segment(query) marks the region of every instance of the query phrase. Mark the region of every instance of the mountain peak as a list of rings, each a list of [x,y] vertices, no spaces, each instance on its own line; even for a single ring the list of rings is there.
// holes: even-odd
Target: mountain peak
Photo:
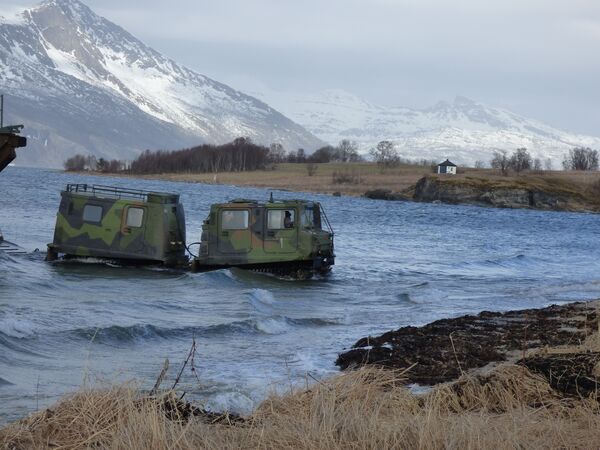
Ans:
[[[79,16],[80,13],[90,14],[95,15],[90,8],[79,0],[45,0],[28,10],[29,12],[34,13],[53,11],[59,11],[63,13],[70,13],[69,16]]]
[[[313,149],[323,145],[322,141],[280,113],[254,98],[178,64],[150,48],[121,27],[98,15],[79,0],[46,0],[35,7],[25,10],[23,22],[15,26],[0,26],[0,90],[17,98],[23,109],[17,117],[27,123],[30,136],[40,133],[37,142],[32,136],[29,157],[44,159],[46,165],[59,166],[63,158],[77,152],[92,152],[101,157],[132,157],[144,148],[174,148],[205,142],[221,144],[241,136],[250,137],[259,144],[281,143],[288,149],[304,148]],[[32,118],[41,118],[36,125]]]
[[[26,11],[34,20],[41,23],[45,26],[52,27],[63,27],[67,25],[77,28],[80,24],[88,28],[101,25],[104,19],[97,15],[85,4],[78,0],[46,0],[36,6]]]
[[[455,107],[460,108],[468,107],[481,106],[481,104],[480,104],[475,101],[464,96],[459,95],[455,97],[453,104]]]
[[[85,8],[86,9],[90,9],[84,3],[78,0],[44,0],[34,8],[36,9],[41,8],[55,7],[66,8],[81,9]]]

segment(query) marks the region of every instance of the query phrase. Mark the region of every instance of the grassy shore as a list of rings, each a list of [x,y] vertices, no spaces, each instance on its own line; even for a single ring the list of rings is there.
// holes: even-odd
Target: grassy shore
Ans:
[[[63,399],[55,406],[35,414],[0,430],[0,448],[15,449],[27,448],[206,449],[374,449],[409,448],[432,449],[597,448],[600,437],[600,403],[597,389],[580,390],[564,389],[563,378],[584,380],[588,387],[598,380],[598,364],[585,374],[574,366],[548,376],[539,375],[520,364],[505,363],[462,374],[458,380],[437,385],[424,394],[415,394],[405,387],[411,367],[400,370],[365,367],[316,382],[309,388],[269,397],[249,416],[234,421],[226,416],[216,417],[201,411],[195,414],[171,392],[151,396],[128,384],[105,390],[83,390]],[[565,361],[574,356],[600,359],[600,336],[598,332],[598,316],[594,315],[593,325],[588,319],[584,339],[563,345],[529,350],[528,358],[548,358],[559,355]],[[585,306],[575,304],[573,308],[594,311],[600,307],[599,302]],[[547,322],[559,332],[563,326],[558,316]],[[448,353],[447,358],[457,357]]]
[[[402,386],[402,374],[382,369],[363,369],[344,374],[315,384],[311,389],[269,398],[251,415],[240,422],[229,423],[222,420],[213,424],[201,417],[184,418],[167,412],[164,399],[175,397],[169,393],[150,399],[136,389],[125,385],[102,391],[85,390],[65,398],[55,406],[0,430],[0,447],[8,449],[52,448],[73,449],[99,448],[126,449],[379,449],[455,449],[579,448],[583,449],[596,448],[600,438],[599,406],[596,399],[566,400],[557,395],[545,379],[519,366],[503,365],[488,375],[464,376],[455,383],[442,385],[423,395],[415,395]]]
[[[241,172],[203,173],[169,173],[146,175],[108,174],[93,173],[101,175],[199,183],[244,186],[281,189],[294,191],[324,193],[329,194],[339,192],[343,195],[362,196],[367,190],[378,189],[387,189],[397,192],[409,189],[425,174],[431,173],[431,167],[404,165],[386,170],[382,174],[374,163],[331,163],[317,164],[316,174],[309,176],[305,164],[286,164],[277,164],[274,169],[270,170]],[[336,182],[334,174],[348,178],[347,182]]]
[[[333,163],[317,164],[316,173],[310,177],[305,164],[279,164],[272,170],[244,172],[206,173],[168,173],[147,175],[105,174],[93,173],[97,175],[102,175],[212,184],[220,184],[280,189],[293,191],[362,196],[369,191],[386,191],[396,194],[398,198],[412,199],[415,186],[419,179],[427,175],[436,177],[429,166],[403,165],[382,171],[375,163],[363,162],[359,163]],[[491,189],[527,189],[559,195],[571,199],[576,210],[580,204],[582,209],[596,205],[600,206],[600,172],[562,171],[527,172],[520,174],[501,175],[497,170],[487,169],[461,168],[457,175],[436,176],[444,183],[462,186],[466,188]]]

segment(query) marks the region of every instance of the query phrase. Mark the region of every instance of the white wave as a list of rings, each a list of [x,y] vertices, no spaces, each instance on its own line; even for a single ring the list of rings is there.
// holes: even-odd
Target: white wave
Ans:
[[[257,320],[255,325],[258,330],[263,333],[268,334],[282,334],[288,331],[290,326],[284,317],[270,317],[266,318]]]
[[[273,311],[273,306],[276,302],[276,299],[270,291],[263,289],[257,288],[253,289],[249,292],[250,302],[255,310],[262,314],[266,314],[270,315]]]
[[[299,367],[304,372],[308,372],[313,373],[322,371],[324,365],[323,357],[320,358],[313,353],[309,351],[300,351],[296,352],[294,360],[292,362],[295,366]]]
[[[233,391],[229,391],[220,393],[214,396],[205,403],[208,410],[213,411],[231,411],[244,414],[250,413],[255,408],[255,402],[249,397],[241,392]]]
[[[112,260],[104,258],[90,257],[77,257],[64,261],[69,262],[74,262],[82,264],[106,265],[112,267],[121,267],[117,261]]]
[[[34,323],[29,320],[8,314],[7,316],[0,318],[0,333],[17,338],[25,338],[34,336],[36,334],[37,328]]]

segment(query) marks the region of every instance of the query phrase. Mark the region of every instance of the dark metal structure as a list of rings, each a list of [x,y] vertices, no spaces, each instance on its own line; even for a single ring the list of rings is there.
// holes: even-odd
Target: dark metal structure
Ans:
[[[4,126],[4,96],[0,94],[0,172],[4,170],[16,157],[16,153],[15,149],[21,147],[25,147],[27,143],[27,138],[18,135],[23,128],[23,125],[18,125]]]
[[[27,143],[27,138],[18,135],[23,128],[23,125],[4,126],[4,96],[0,94],[0,173],[16,158],[16,148],[25,147]],[[22,254],[26,252],[17,245],[5,240],[0,230],[0,252],[11,254]],[[6,193],[2,192],[1,195]]]

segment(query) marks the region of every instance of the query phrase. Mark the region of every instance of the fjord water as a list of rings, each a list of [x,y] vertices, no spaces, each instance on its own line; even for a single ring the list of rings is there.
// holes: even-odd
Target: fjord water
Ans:
[[[135,268],[90,262],[44,263],[45,244],[51,241],[60,190],[69,182],[107,184],[140,189],[179,192],[186,209],[188,244],[198,240],[201,221],[206,217],[210,204],[237,197],[268,199],[269,190],[224,186],[81,176],[52,171],[11,167],[0,176],[0,224],[6,239],[19,243],[30,252],[26,257],[0,255],[0,424],[56,401],[57,397],[85,385],[100,386],[124,380],[138,380],[145,389],[152,386],[166,358],[170,358],[170,380],[174,379],[195,338],[198,348],[195,362],[197,378],[186,368],[181,385],[188,397],[204,402],[208,408],[247,412],[272,389],[285,389],[333,374],[336,355],[364,335],[376,334],[405,325],[421,325],[436,319],[487,310],[508,310],[599,297],[600,216],[595,215],[382,201],[274,191],[277,198],[306,197],[321,201],[336,231],[337,263],[329,277],[301,282],[232,269],[200,274],[153,268]]]

